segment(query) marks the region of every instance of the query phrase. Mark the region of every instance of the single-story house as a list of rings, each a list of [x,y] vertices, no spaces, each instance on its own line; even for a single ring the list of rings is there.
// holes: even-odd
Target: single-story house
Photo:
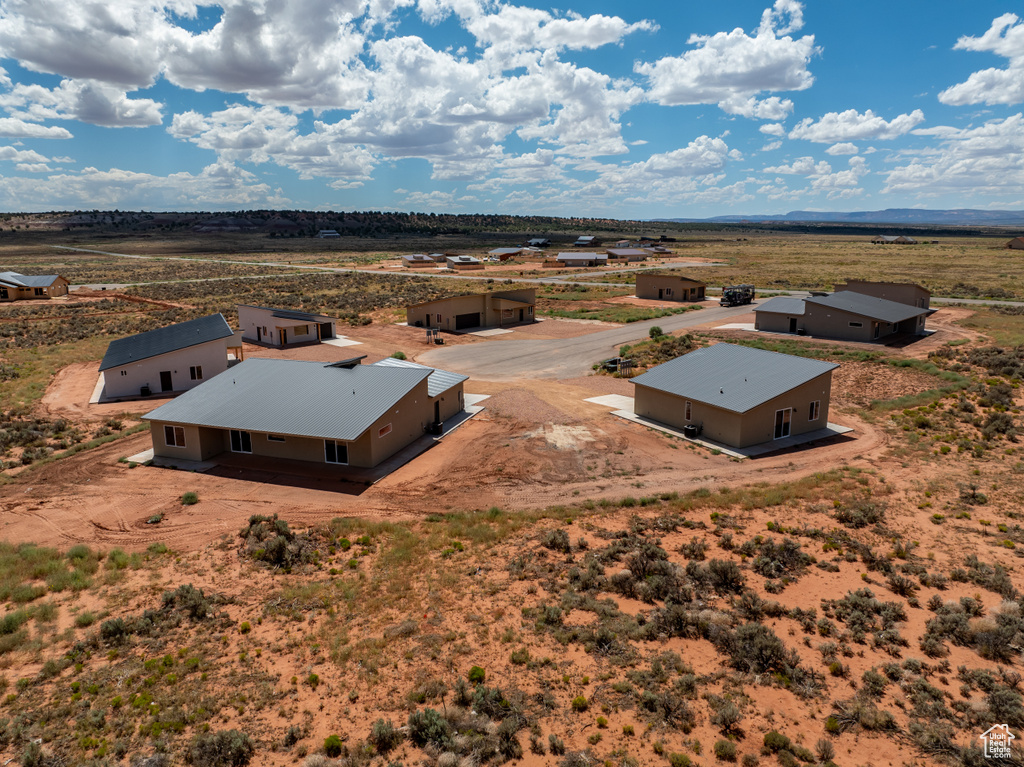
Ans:
[[[655,246],[647,246],[643,248],[649,255],[656,256],[668,256],[673,255],[672,251],[663,246],[657,245]]]
[[[28,299],[40,299],[68,295],[69,281],[60,275],[26,275],[10,271],[0,272],[0,301],[10,301]]]
[[[513,259],[521,255],[523,252],[523,248],[496,248],[488,252],[488,254],[492,259],[496,258],[500,261],[505,261]]]
[[[466,255],[459,255],[455,256],[447,256],[445,260],[447,268],[458,271],[483,269],[485,264],[478,259],[474,257]]]
[[[651,369],[632,380],[635,387],[634,412],[639,416],[682,429],[688,426],[696,427],[703,438],[741,448],[825,428],[828,421],[832,372],[838,364],[724,343],[696,350]]]
[[[244,340],[281,348],[291,345],[318,343],[323,340],[336,338],[336,320],[327,316],[300,311],[247,305],[238,305],[238,322]]]
[[[1005,247],[1009,249],[1024,249],[1024,237],[1017,237],[1012,239],[1007,243]]]
[[[755,308],[755,328],[762,331],[795,333],[850,341],[867,342],[878,340],[897,333],[924,334],[925,319],[933,310],[848,291],[843,291],[826,295],[816,295],[805,298],[775,297]]]
[[[438,328],[445,330],[462,330],[472,328],[489,328],[534,321],[536,290],[531,288],[464,295],[424,302],[406,307],[407,323],[411,327]]]
[[[559,267],[590,267],[603,266],[607,265],[609,257],[604,253],[600,254],[593,252],[562,252],[552,261],[545,262],[545,265],[551,265]]]
[[[872,239],[872,243],[877,244],[917,244],[917,240],[913,238],[901,235],[897,236],[885,235],[877,235]]]
[[[223,316],[219,313],[114,340],[110,343],[100,365],[105,397],[111,399],[139,397],[155,393],[169,393],[189,390],[227,369],[229,349],[234,351],[237,360],[242,358],[240,343],[236,346],[234,333]]]
[[[446,414],[462,411],[464,376],[448,373],[435,377],[433,369],[359,364],[359,359],[330,364],[306,361],[253,358],[240,364],[142,417],[150,422],[154,453],[160,459],[204,461],[226,452],[278,459],[288,459],[334,466],[374,467],[415,441]]]
[[[527,241],[527,246],[534,248],[542,248],[550,246],[550,240],[546,238],[533,238]]]
[[[599,244],[599,240],[596,236],[588,235],[583,236],[579,236],[574,243],[574,247],[591,247]]]
[[[635,294],[637,298],[679,301],[705,301],[706,283],[679,274],[656,272],[643,272],[636,275],[636,285]]]
[[[402,266],[409,268],[414,268],[435,267],[438,265],[434,258],[428,255],[422,254],[407,255],[402,257]]]
[[[341,237],[338,231],[331,229],[319,230],[317,238],[325,239],[329,238],[331,239]]]
[[[606,252],[610,261],[619,262],[636,262],[645,261],[649,255],[646,250],[637,248],[621,247],[609,248]]]
[[[838,284],[834,287],[836,292],[849,291],[926,309],[930,306],[930,291],[921,285],[909,283],[881,282],[853,279],[848,279],[845,284]]]

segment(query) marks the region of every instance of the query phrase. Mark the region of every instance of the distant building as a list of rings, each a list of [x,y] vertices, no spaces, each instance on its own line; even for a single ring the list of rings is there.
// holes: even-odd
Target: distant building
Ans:
[[[933,310],[844,290],[830,294],[805,298],[775,297],[755,308],[755,328],[762,331],[788,333],[862,342],[878,341],[892,335],[904,333],[922,335],[925,330],[925,319]]]
[[[579,236],[574,243],[574,247],[591,247],[599,244],[599,240],[596,236],[588,235],[583,236]]]
[[[326,316],[302,311],[245,305],[239,305],[237,309],[239,327],[245,340],[278,348],[306,344],[313,344],[336,337],[336,320]]]
[[[528,240],[527,245],[533,248],[542,248],[550,246],[550,240],[546,238],[535,238]]]
[[[428,301],[406,307],[407,323],[411,327],[438,328],[445,330],[464,330],[472,328],[483,328],[498,327],[526,322],[533,322],[536,297],[535,289],[528,288],[515,290],[470,294]]]
[[[475,270],[484,269],[485,264],[475,257],[465,255],[460,255],[456,256],[447,256],[445,260],[447,268],[457,271]]]
[[[637,248],[620,247],[611,248],[606,251],[611,262],[641,262],[646,260],[649,254],[646,250]]]
[[[0,272],[0,301],[10,301],[30,299],[44,299],[67,295],[69,284],[68,280],[58,274],[50,275],[26,275],[10,271]]]
[[[607,265],[609,258],[607,254],[600,254],[593,252],[570,252],[566,253],[559,253],[553,263],[547,261],[545,265],[551,264],[560,267],[594,267]]]
[[[872,243],[877,244],[917,244],[917,240],[911,237],[903,236],[877,235],[872,239]]]
[[[695,350],[649,370],[631,381],[635,386],[634,410],[637,415],[681,429],[694,426],[704,438],[738,448],[742,448],[825,428],[828,422],[832,372],[840,366],[833,363],[718,342],[712,346]]]
[[[1016,237],[1008,242],[1005,247],[1009,249],[1024,249],[1024,237]]]
[[[438,264],[432,256],[420,254],[407,255],[402,257],[402,265],[408,268],[413,268],[436,267]]]
[[[326,229],[324,230],[320,230],[316,236],[317,238],[326,239],[340,238],[340,235],[338,231],[331,229]]]
[[[655,272],[644,272],[636,274],[636,287],[635,294],[637,298],[678,301],[703,301],[706,296],[706,283],[679,274]]]
[[[488,254],[492,259],[496,258],[500,261],[507,261],[518,257],[523,254],[523,248],[496,248],[488,252]]]

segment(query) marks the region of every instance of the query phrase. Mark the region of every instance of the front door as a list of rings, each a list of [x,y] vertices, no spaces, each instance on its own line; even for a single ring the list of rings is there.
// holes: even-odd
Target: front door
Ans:
[[[161,392],[168,392],[173,390],[172,377],[171,371],[160,371]]]
[[[774,439],[778,439],[790,436],[792,408],[787,408],[776,411],[774,433]]]
[[[236,430],[230,430],[230,439],[231,451],[238,453],[252,453],[251,435],[248,431]]]
[[[434,401],[434,422],[437,423],[441,421],[440,412],[440,401]]]
[[[796,333],[797,329],[797,318],[789,318],[789,333]]]
[[[262,338],[262,331],[261,327],[258,326],[256,329],[257,333],[257,342],[261,342]]]
[[[658,291],[658,298],[659,300],[663,299],[664,295],[664,289],[659,288]]]
[[[281,341],[281,346],[287,345],[287,330],[283,329],[279,330]]]
[[[525,310],[523,309],[519,309],[519,322],[523,322],[524,320],[524,314]]]

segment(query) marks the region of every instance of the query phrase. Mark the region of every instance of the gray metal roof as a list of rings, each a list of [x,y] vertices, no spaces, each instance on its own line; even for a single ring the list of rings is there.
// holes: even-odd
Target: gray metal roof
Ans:
[[[709,347],[698,349],[654,368],[633,379],[634,383],[738,413],[744,413],[840,366],[838,364],[724,343],[719,343]]]
[[[54,283],[61,275],[25,275],[15,272],[7,271],[5,272],[0,272],[0,282],[2,282],[20,287],[48,287]]]
[[[436,397],[460,383],[468,379],[468,376],[434,368],[430,368],[407,360],[402,360],[395,358],[386,358],[372,364],[379,366],[423,370],[429,371],[428,382],[428,394],[432,397]]]
[[[465,263],[480,263],[479,259],[472,256],[464,255],[459,255],[457,256],[447,256],[446,260],[450,262]]]
[[[325,320],[333,322],[334,318],[323,315],[297,310],[293,310],[251,305],[239,305],[239,307],[252,308],[271,312],[274,318],[295,320],[299,321],[314,322],[320,320]]]
[[[613,255],[627,256],[634,255],[648,255],[646,250],[635,248],[609,248],[606,253]]]
[[[294,436],[352,441],[356,439],[418,384],[429,376],[430,370],[398,369],[374,365],[345,368],[326,366],[322,363],[294,360],[251,358],[220,374],[142,417],[148,420]]]
[[[232,337],[234,333],[223,316],[219,313],[211,315],[115,340],[110,343],[100,366],[101,371],[197,345],[225,338]]]
[[[562,252],[557,255],[557,260],[563,261],[574,260],[592,260],[599,261],[608,259],[608,255],[591,252]]]
[[[827,296],[813,296],[803,300],[808,303],[855,314],[861,316],[890,323],[896,323],[922,315],[931,314],[930,310],[850,291],[840,291]]]
[[[780,296],[777,296],[761,304],[754,309],[755,313],[759,312],[792,315],[803,315],[805,310],[804,299]]]
[[[523,249],[521,248],[510,248],[496,248],[489,251],[488,250],[489,254],[499,255],[506,254],[514,254],[521,253]]]

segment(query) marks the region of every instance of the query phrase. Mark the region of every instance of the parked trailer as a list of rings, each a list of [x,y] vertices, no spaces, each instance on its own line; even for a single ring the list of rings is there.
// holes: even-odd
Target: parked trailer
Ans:
[[[755,297],[755,286],[750,284],[743,284],[724,287],[720,302],[720,306],[727,307],[743,305],[752,303]]]

